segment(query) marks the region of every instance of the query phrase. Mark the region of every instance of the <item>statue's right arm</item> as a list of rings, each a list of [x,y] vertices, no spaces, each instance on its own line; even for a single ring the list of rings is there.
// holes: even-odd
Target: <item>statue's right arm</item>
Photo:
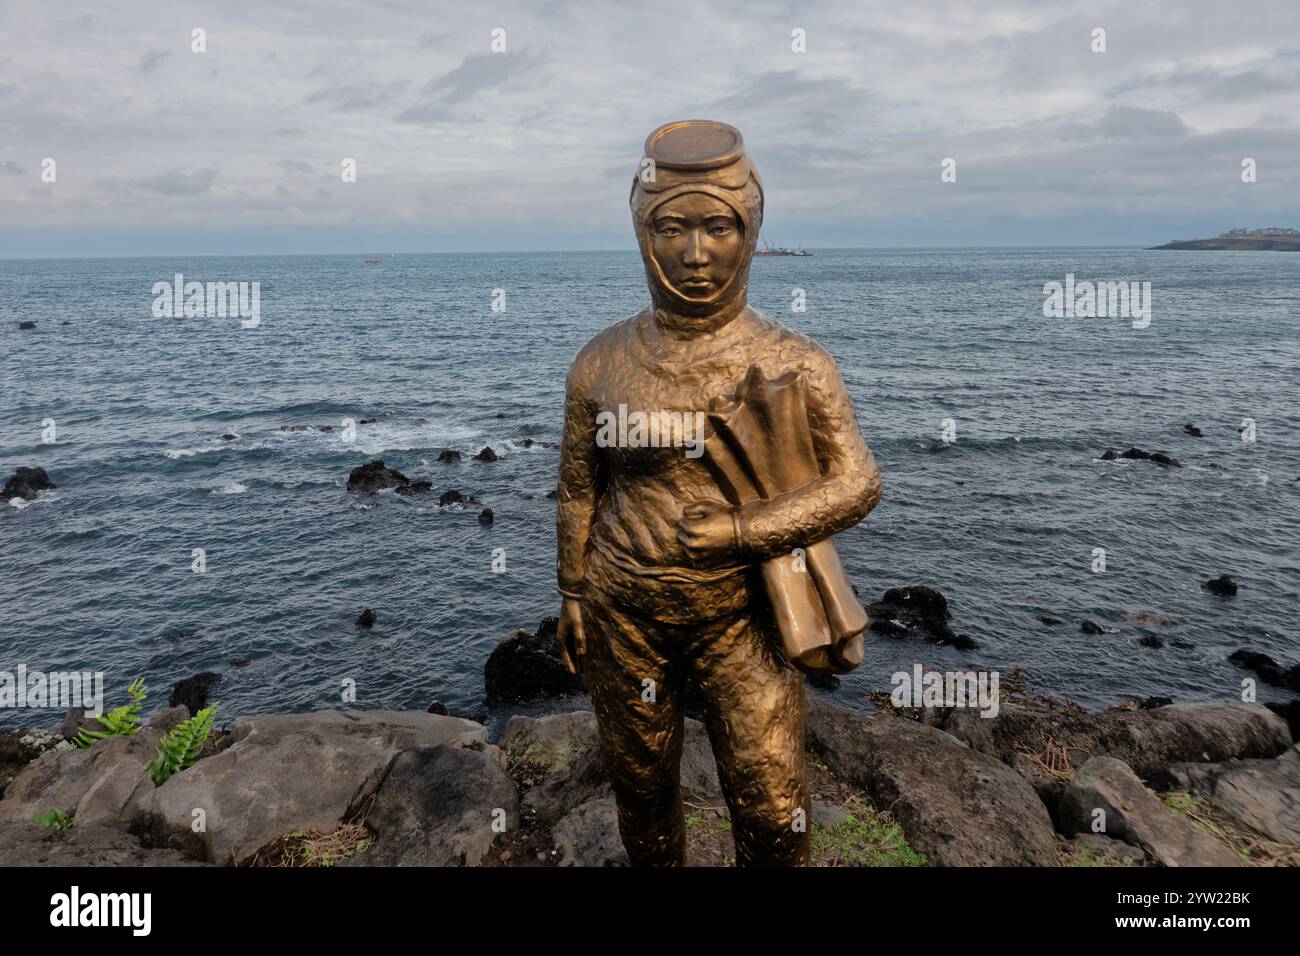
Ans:
[[[557,492],[557,583],[563,598],[557,635],[566,664],[571,672],[577,672],[585,646],[581,617],[581,600],[585,585],[585,561],[588,539],[595,512],[601,482],[599,449],[596,443],[596,412],[584,381],[582,352],[572,365],[566,380],[565,415]]]

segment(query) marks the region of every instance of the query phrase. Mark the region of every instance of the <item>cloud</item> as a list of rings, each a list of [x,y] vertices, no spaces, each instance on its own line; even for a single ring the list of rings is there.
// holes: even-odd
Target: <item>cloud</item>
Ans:
[[[217,170],[210,168],[203,168],[189,174],[178,170],[170,170],[150,178],[137,180],[135,184],[165,195],[195,195],[209,192],[217,177]]]
[[[7,160],[0,164],[0,174],[20,176],[24,174],[24,168],[14,161]]]
[[[138,68],[141,73],[147,74],[152,72],[164,62],[171,54],[166,51],[151,51],[142,55],[139,59],[138,64]]]

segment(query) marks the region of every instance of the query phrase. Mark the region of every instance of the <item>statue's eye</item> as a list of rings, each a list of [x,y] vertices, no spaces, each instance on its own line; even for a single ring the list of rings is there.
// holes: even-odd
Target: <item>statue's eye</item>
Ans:
[[[709,231],[712,236],[719,237],[728,235],[733,231],[729,225],[721,224],[715,224],[710,227]]]
[[[658,227],[658,231],[662,236],[669,237],[675,237],[681,234],[682,231],[679,226],[672,224],[664,224]]]

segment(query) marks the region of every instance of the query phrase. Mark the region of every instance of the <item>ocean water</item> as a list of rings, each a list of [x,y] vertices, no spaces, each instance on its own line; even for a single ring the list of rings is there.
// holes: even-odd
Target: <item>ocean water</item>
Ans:
[[[572,355],[592,334],[648,302],[640,261],[633,252],[476,255],[317,256],[0,262],[0,471],[40,464],[59,487],[27,506],[0,509],[0,668],[104,670],[111,705],[138,674],[162,696],[176,680],[202,670],[221,671],[222,716],[338,706],[342,681],[355,680],[358,707],[424,708],[433,697],[466,712],[483,708],[482,666],[495,643],[555,612],[553,507],[564,375]],[[1035,689],[1097,707],[1132,696],[1237,701],[1244,675],[1226,657],[1245,646],[1290,663],[1300,657],[1300,255],[1115,249],[999,250],[821,250],[811,257],[754,260],[751,304],[812,336],[836,357],[884,476],[884,499],[866,522],[836,539],[850,577],[868,601],[892,586],[929,583],[948,596],[956,629],[980,643],[973,651],[869,636],[865,663],[833,695],[856,708],[896,670],[1023,667]],[[152,286],[181,272],[190,281],[260,281],[261,327],[244,329],[236,318],[154,319]],[[1044,282],[1091,279],[1150,281],[1154,314],[1145,331],[1123,319],[1043,317]],[[346,494],[348,470],[373,459],[434,484],[434,497]],[[1183,467],[1097,459],[1107,447],[1169,452]],[[436,494],[454,487],[495,511],[495,525],[480,527],[476,508],[438,508]],[[1213,597],[1200,583],[1226,572],[1242,585],[1236,599]],[[8,712],[0,723],[51,723],[50,712]],[[346,418],[377,418],[348,443],[337,429]],[[469,458],[486,444],[503,457],[490,465]],[[370,631],[353,625],[366,606],[379,615]],[[791,312],[792,289],[806,289],[807,311]],[[1133,623],[1134,612],[1172,617],[1168,624]],[[1239,439],[1244,418],[1256,421],[1257,442]],[[460,449],[463,463],[436,463],[443,448]],[[1094,548],[1106,550],[1106,573],[1093,573]],[[194,548],[206,551],[206,572],[191,571]],[[1080,633],[1084,618],[1108,628],[1101,636]],[[956,442],[941,441],[944,418],[956,422]],[[493,289],[505,289],[505,312],[492,312]],[[54,420],[57,442],[42,443],[44,420]],[[491,569],[496,548],[504,549],[505,573]],[[1290,696],[1261,684],[1262,701]]]

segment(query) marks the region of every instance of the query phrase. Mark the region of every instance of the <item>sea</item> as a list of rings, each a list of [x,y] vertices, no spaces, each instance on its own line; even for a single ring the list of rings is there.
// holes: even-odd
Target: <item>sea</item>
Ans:
[[[635,252],[416,255],[375,252],[362,255],[0,261],[0,481],[20,466],[43,466],[58,488],[0,508],[0,669],[103,671],[109,707],[137,676],[148,681],[152,710],[182,677],[215,670],[221,717],[338,707],[423,709],[434,699],[497,724],[505,712],[485,708],[483,665],[499,641],[556,613],[554,503],[565,369],[587,338],[648,304],[643,268]],[[849,576],[867,604],[893,587],[927,584],[947,596],[954,630],[975,639],[973,650],[868,634],[865,662],[825,695],[857,709],[912,667],[1009,672],[1020,666],[1032,690],[1099,709],[1128,700],[1240,701],[1251,677],[1227,658],[1244,647],[1292,664],[1300,659],[1300,262],[1297,254],[1088,248],[816,249],[811,256],[755,259],[750,304],[820,342],[836,358],[884,477],[884,497],[865,522],[835,538]],[[1150,319],[1044,315],[1045,285],[1070,281],[1150,282]],[[259,283],[259,325],[231,317],[157,316],[158,287],[183,281]],[[434,487],[432,495],[348,494],[349,470],[376,459]],[[57,724],[63,714],[33,709],[0,712],[0,724]],[[1134,446],[1174,457],[1182,467],[1100,456]],[[1240,585],[1236,597],[1215,596],[1201,585],[1225,573]],[[439,506],[437,496],[452,488],[480,504]],[[1259,683],[1261,702],[1295,696]],[[355,624],[365,607],[377,615],[370,629]],[[447,448],[461,452],[460,463],[437,462]],[[499,460],[473,460],[486,445]]]

